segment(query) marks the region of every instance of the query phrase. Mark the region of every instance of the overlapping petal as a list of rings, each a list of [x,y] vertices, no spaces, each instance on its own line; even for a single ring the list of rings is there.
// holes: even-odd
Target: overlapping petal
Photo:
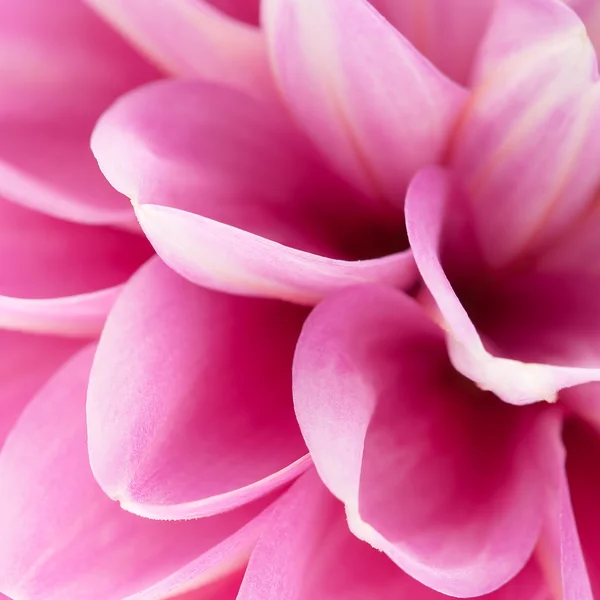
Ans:
[[[414,46],[421,53],[431,61],[443,72],[454,80],[462,84],[468,84],[479,45],[485,33],[495,5],[495,0],[369,0]]]
[[[432,168],[419,173],[412,184],[407,197],[407,227],[415,260],[444,327],[448,332],[448,346],[454,366],[484,389],[492,391],[506,401],[515,404],[524,404],[541,400],[554,401],[560,389],[596,380],[600,377],[600,355],[596,333],[600,326],[595,300],[596,278],[577,274],[570,276],[535,274],[529,277],[502,278],[489,284],[480,274],[469,279],[472,288],[466,291],[472,311],[482,329],[480,333],[445,273],[440,254],[445,218],[449,201],[453,196],[451,181],[442,169]]]
[[[426,59],[365,0],[353,0],[343,3],[332,0],[269,0],[264,3],[263,20],[269,40],[272,63],[283,95],[301,124],[344,176],[369,195],[401,206],[408,181],[418,168],[442,158],[449,136],[466,95],[463,89],[445,77]]]
[[[147,64],[89,9],[80,0],[25,0],[21,2],[4,1],[0,5],[0,195],[54,216],[69,220],[87,223],[128,223],[134,220],[129,206],[107,183],[98,171],[89,148],[89,138],[97,116],[120,94],[159,75]]]
[[[99,332],[108,312],[118,293],[119,287],[151,254],[151,247],[141,236],[107,227],[82,225],[59,220],[0,198],[0,325],[5,328],[88,336]]]
[[[257,26],[258,2],[254,0],[236,2],[229,0],[155,0],[151,3],[141,0],[87,0],[134,44],[139,47],[154,61],[171,74],[197,77],[226,84],[241,89],[254,96],[271,98],[275,93],[267,59],[265,40]]]
[[[552,492],[557,467],[551,452],[559,424],[556,412],[538,407],[515,408],[480,390],[454,372],[448,363],[442,331],[429,320],[418,305],[398,292],[374,286],[364,286],[335,295],[321,303],[309,317],[300,339],[294,365],[294,395],[297,417],[316,467],[328,488],[345,503],[351,531],[382,551],[411,576],[442,593],[463,597],[491,592],[507,582],[524,566],[538,538],[542,522],[539,507]]]
[[[274,301],[223,295],[192,285],[155,258],[132,278],[112,310],[101,338],[90,381],[87,410],[90,459],[95,476],[106,493],[134,513],[155,518],[188,518],[221,512],[254,499],[291,480],[309,466],[307,452],[294,416],[291,394],[291,368],[293,351],[306,311],[298,307]]]
[[[76,598],[80,600],[123,600],[157,600],[194,587],[199,587],[240,568],[261,529],[262,505],[254,504],[215,518],[176,523],[166,523],[146,520],[127,513],[105,496],[92,477],[86,449],[85,394],[94,348],[84,350],[68,362],[37,395],[22,414],[0,453],[0,486],[11,493],[2,494],[0,516],[0,590],[12,597],[45,600]]]
[[[352,535],[348,529],[343,508],[328,492],[312,470],[301,478],[279,502],[252,555],[239,595],[238,600],[347,600],[369,600],[376,598],[383,600],[403,598],[418,600],[443,600],[446,596],[421,584],[398,568],[386,557]],[[485,600],[550,600],[552,596],[537,562],[533,558],[521,573],[499,591],[483,596]]]
[[[312,303],[333,289],[364,281],[381,281],[400,286],[410,285],[416,276],[410,253],[396,251],[401,247],[402,229],[401,220],[381,221],[379,213],[369,209],[369,202],[349,189],[323,165],[306,139],[294,128],[285,115],[234,90],[198,81],[183,81],[151,85],[124,98],[102,117],[91,144],[103,171],[114,186],[132,199],[141,226],[165,263],[195,283],[230,292]],[[371,258],[374,247],[387,257],[358,261],[348,258]]]
[[[474,91],[461,118],[461,124],[454,138],[451,160],[469,200],[480,243],[487,261],[495,267],[534,258],[552,245],[554,239],[575,221],[593,199],[593,191],[598,182],[596,158],[600,149],[600,95],[595,54],[583,24],[572,11],[559,0],[507,0],[499,3],[479,56]]]

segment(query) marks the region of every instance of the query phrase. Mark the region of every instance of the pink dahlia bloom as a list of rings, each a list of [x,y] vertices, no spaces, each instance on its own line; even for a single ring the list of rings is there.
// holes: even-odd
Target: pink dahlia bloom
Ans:
[[[600,3],[592,0],[114,0],[0,1],[0,212],[0,353],[0,592],[14,600],[427,600],[478,596],[493,600],[590,600],[600,596],[600,478],[594,470],[600,456],[600,214],[599,210],[600,98],[594,41],[600,41]]]

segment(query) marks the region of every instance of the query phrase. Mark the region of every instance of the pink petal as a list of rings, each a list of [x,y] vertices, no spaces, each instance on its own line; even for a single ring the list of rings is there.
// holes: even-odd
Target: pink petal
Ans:
[[[446,78],[364,0],[353,0],[342,3],[331,0],[267,0],[264,4],[264,21],[270,45],[271,57],[282,93],[299,121],[341,173],[360,189],[377,198],[384,197],[401,206],[408,180],[421,166],[440,160],[447,145],[449,135],[465,98],[464,90]]]
[[[410,576],[443,593],[462,597],[489,593],[507,582],[525,565],[538,537],[542,522],[539,506],[550,490],[546,480],[555,463],[545,457],[559,424],[554,412],[534,407],[515,409],[464,380],[449,366],[442,333],[414,301],[399,292],[376,286],[364,286],[327,298],[309,316],[299,342],[294,365],[294,398],[297,417],[317,470],[328,488],[344,502],[352,533],[384,552]]]
[[[562,515],[563,524],[567,519],[567,551],[566,574],[569,578],[568,582],[572,587],[573,592],[570,597],[565,595],[565,600],[595,598],[600,594],[600,519],[598,519],[597,502],[600,492],[600,479],[598,478],[596,466],[600,457],[600,441],[597,433],[582,423],[571,422],[567,424],[564,438],[567,452],[566,464],[570,494],[577,530],[572,522],[573,516],[567,504]],[[584,565],[581,555],[582,550],[585,561]],[[586,569],[589,576],[589,584],[586,577]],[[591,582],[592,592],[588,589]]]
[[[402,221],[384,219],[323,166],[309,144],[284,115],[232,89],[196,81],[151,85],[123,99],[102,117],[92,142],[102,170],[114,186],[132,199],[141,226],[163,260],[177,272],[196,283],[228,292],[279,298],[311,304],[334,289],[363,281],[382,281],[401,286],[411,285],[415,277],[414,265],[408,252],[395,252],[402,244]],[[378,257],[391,251],[395,253],[380,259],[358,261],[346,259]]]
[[[343,508],[328,492],[311,470],[301,478],[277,504],[272,517],[252,554],[237,600],[370,600],[376,598],[380,600],[443,600],[447,597],[421,584],[398,568],[386,557],[352,535],[348,529]],[[526,568],[501,590],[483,597],[490,600],[552,600],[538,566],[531,560]]]
[[[100,331],[109,309],[117,295],[119,286],[141,264],[151,255],[151,249],[145,240],[137,235],[105,227],[81,225],[55,219],[0,199],[0,318],[0,325],[8,328],[86,336]]]
[[[156,77],[157,73],[137,55],[79,0],[25,0],[18,2],[3,2],[0,11],[0,195],[54,216],[86,223],[127,223],[134,220],[130,208],[120,195],[113,191],[99,172],[89,149],[89,138],[95,121],[103,109],[118,96],[129,89]]]
[[[476,85],[455,137],[451,159],[469,199],[479,240],[487,261],[494,266],[505,265],[519,259],[526,260],[551,246],[555,237],[574,221],[590,201],[598,179],[595,165],[600,146],[600,87],[597,83],[596,57],[580,20],[559,0],[508,0],[500,3],[481,51],[475,81]]]
[[[266,53],[265,41],[259,29],[248,23],[257,20],[258,4],[256,0],[235,1],[231,0],[155,0],[149,4],[146,0],[87,0],[118,29],[157,64],[170,73],[176,75],[191,76],[222,83],[241,89],[254,96],[272,97],[274,90]]]
[[[67,598],[82,600],[157,600],[191,587],[199,587],[238,569],[245,559],[262,525],[261,505],[252,505],[216,518],[177,523],[162,523],[139,518],[122,510],[105,496],[95,482],[90,471],[86,449],[85,396],[94,347],[85,350],[67,363],[26,408],[7,440],[0,454],[0,487],[11,492],[0,498],[0,587],[8,596],[33,600],[63,600]]]
[[[507,402],[515,404],[525,404],[542,400],[554,401],[560,389],[600,379],[600,348],[597,341],[600,328],[595,302],[596,278],[546,276],[538,274],[501,281],[499,285],[472,295],[473,312],[483,307],[484,316],[479,316],[480,327],[494,345],[493,352],[488,349],[448,278],[440,261],[440,244],[447,203],[453,198],[451,184],[445,172],[438,168],[425,169],[415,177],[407,195],[406,217],[408,233],[417,266],[448,334],[448,346],[453,366],[483,389],[490,390]],[[471,285],[475,286],[484,276],[471,273]]]
[[[0,330],[0,448],[24,408],[38,390],[63,363],[82,346],[82,343],[74,340],[49,336],[33,335],[10,331]]]
[[[399,2],[395,0],[369,0],[417,49],[447,75],[462,84],[468,84],[473,64],[481,40],[485,32],[495,4],[495,0],[404,0]]]
[[[293,351],[306,311],[289,304],[223,295],[189,284],[155,258],[134,276],[118,300],[103,331],[92,372],[88,396],[88,429],[90,458],[95,477],[106,493],[129,511],[151,518],[188,518],[217,513],[253,500],[293,479],[310,465],[294,414],[291,393],[291,367]]]

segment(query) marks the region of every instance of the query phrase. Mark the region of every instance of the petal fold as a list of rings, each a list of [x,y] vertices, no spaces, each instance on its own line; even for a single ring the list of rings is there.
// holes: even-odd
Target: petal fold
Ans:
[[[268,38],[272,63],[281,91],[296,117],[341,174],[368,195],[401,206],[409,179],[420,168],[441,158],[447,146],[449,135],[465,99],[466,92],[443,75],[429,62],[365,0],[353,0],[343,3],[332,0],[269,0],[264,3],[263,20]]]
[[[411,285],[416,274],[409,252],[397,252],[402,246],[402,219],[386,219],[324,166],[308,141],[284,115],[232,89],[196,81],[181,81],[151,85],[122,99],[102,117],[91,143],[106,178],[119,190],[132,199],[141,226],[163,260],[177,272],[196,283],[224,291],[312,303],[334,289],[363,281],[381,281],[400,286]],[[167,114],[163,106],[172,106]],[[384,258],[367,259],[387,254]]]
[[[321,303],[308,318],[299,342],[294,364],[294,399],[298,420],[318,472],[329,489],[344,502],[351,532],[385,553],[409,575],[441,593],[462,597],[488,594],[506,583],[524,567],[537,541],[543,521],[538,507],[552,490],[547,482],[555,466],[546,456],[559,424],[554,411],[546,407],[514,408],[479,390],[451,369],[441,331],[413,300],[393,290],[372,286],[363,286],[332,296]],[[398,510],[398,498],[402,499],[402,511]]]
[[[478,320],[487,336],[483,339],[445,272],[440,255],[450,201],[458,202],[449,176],[442,169],[430,168],[419,173],[412,182],[407,198],[406,216],[408,233],[415,260],[426,287],[424,297],[446,329],[450,357],[455,367],[485,390],[490,390],[507,402],[515,404],[526,404],[542,400],[554,401],[560,389],[599,379],[597,332],[599,326],[594,298],[595,278],[547,277],[539,274],[501,281],[482,291],[467,290],[474,313],[484,311]],[[475,275],[467,270],[470,286],[486,279],[485,275]],[[459,260],[468,261],[469,257],[459,256]]]
[[[11,493],[2,495],[0,515],[0,590],[10,596],[32,600],[55,600],[67,598],[82,600],[158,600],[195,587],[200,587],[241,568],[261,528],[265,503],[251,505],[216,518],[176,523],[155,522],[130,515],[105,496],[93,479],[86,450],[85,395],[94,349],[93,345],[77,354],[40,391],[21,415],[0,453],[0,486]]]
[[[87,406],[90,461],[96,479],[107,494],[133,513],[157,519],[191,518],[215,514],[252,501],[290,481],[309,466],[309,458],[294,416],[291,394],[291,368],[293,352],[306,311],[299,307],[274,301],[223,295],[195,286],[176,274],[155,258],[132,278],[118,299],[101,336],[90,380]]]

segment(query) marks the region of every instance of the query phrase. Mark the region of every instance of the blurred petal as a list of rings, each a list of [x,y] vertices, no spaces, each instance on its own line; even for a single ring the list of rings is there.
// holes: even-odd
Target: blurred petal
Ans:
[[[575,532],[570,524],[570,561],[566,566],[570,571],[571,581],[575,589],[582,589],[587,583],[585,576],[586,569],[589,576],[593,594],[589,593],[589,586],[580,596],[572,595],[573,599],[597,598],[600,593],[600,520],[597,509],[600,492],[600,479],[597,472],[597,466],[600,459],[600,440],[597,433],[582,423],[569,422],[565,431],[565,444],[567,452],[567,473],[571,499],[577,527]],[[585,559],[585,565],[581,564],[581,549]],[[577,536],[582,541],[580,550]],[[567,518],[572,519],[571,515],[567,512]],[[566,595],[564,600],[571,600]]]
[[[7,0],[0,3],[0,195],[54,216],[84,223],[126,223],[134,220],[131,210],[123,198],[110,187],[99,172],[89,149],[89,138],[96,119],[104,108],[128,89],[155,78],[158,74],[137,55],[91,11],[78,0],[25,0],[18,2]]]
[[[294,366],[294,399],[298,420],[318,472],[329,489],[345,503],[351,531],[385,553],[407,573],[428,586],[446,594],[463,597],[491,592],[511,579],[525,565],[539,535],[542,522],[539,506],[548,493],[555,463],[546,456],[559,422],[554,412],[533,407],[516,409],[481,391],[454,372],[448,362],[441,331],[411,299],[396,291],[365,285],[327,298],[309,315],[298,345]],[[402,498],[402,511],[398,510],[398,498]]]
[[[197,81],[151,85],[123,99],[103,116],[91,142],[102,169],[113,185],[132,199],[141,226],[163,260],[180,274],[194,282],[223,291],[312,303],[336,288],[363,281],[381,281],[401,286],[411,285],[415,277],[414,264],[408,252],[395,253],[380,259],[356,261],[340,260],[348,258],[371,258],[364,251],[380,255],[400,248],[402,237],[401,221],[386,221],[368,210],[363,199],[355,195],[320,163],[310,145],[283,115],[234,90]]]
[[[266,53],[265,41],[260,30],[247,22],[257,21],[258,0],[233,1],[229,0],[155,0],[150,3],[145,0],[87,0],[136,46],[169,73],[176,75],[190,76],[226,84],[256,96],[271,96],[274,90]]]
[[[0,330],[0,447],[24,408],[34,395],[58,368],[73,354],[81,348],[82,342],[57,337],[36,335]]]
[[[0,487],[11,492],[0,498],[0,585],[3,592],[11,596],[31,600],[63,600],[67,598],[85,600],[160,599],[189,587],[198,587],[239,568],[245,559],[260,529],[262,516],[255,518],[263,506],[253,505],[215,518],[176,523],[157,522],[139,518],[124,511],[102,493],[90,472],[86,448],[85,395],[94,347],[85,350],[67,363],[26,408],[0,452]]]
[[[565,457],[564,449],[561,443],[555,458],[561,465],[559,489],[559,494],[549,502],[546,508],[546,521],[536,550],[536,554],[546,574],[547,579],[554,591],[554,597],[563,600],[593,600],[592,592],[573,512],[566,473],[563,466]]]
[[[364,0],[352,0],[342,3],[331,0],[267,0],[264,4],[264,21],[270,45],[271,58],[283,95],[302,125],[342,174],[360,189],[376,198],[384,198],[402,206],[406,186],[410,178],[420,167],[440,159],[446,148],[449,135],[466,95],[463,89],[446,78]]]
[[[443,600],[447,597],[421,584],[396,567],[389,559],[352,535],[348,529],[342,506],[330,495],[312,470],[301,478],[279,502],[252,555],[239,595],[238,600],[369,600],[375,598],[379,600]],[[552,600],[536,561],[531,560],[524,570],[499,591],[485,596],[484,600]]]
[[[468,84],[474,60],[495,5],[495,0],[391,0],[369,0],[417,49],[449,77],[462,84]]]
[[[151,249],[145,240],[137,235],[105,227],[81,225],[55,219],[0,199],[0,326],[15,329],[86,336],[100,331],[109,309],[118,293],[118,286],[124,282],[134,270],[150,256]]]
[[[596,164],[600,146],[600,95],[595,54],[580,19],[559,0],[507,0],[499,4],[481,51],[475,80],[476,86],[455,137],[451,161],[469,198],[477,232],[485,256],[490,265],[499,266],[539,254],[552,245],[554,238],[573,222],[593,198],[592,192],[598,181]]]
[[[486,348],[471,318],[452,286],[440,261],[440,243],[447,204],[452,193],[450,180],[442,169],[433,168],[424,170],[416,176],[408,192],[406,215],[408,233],[417,266],[441,317],[443,327],[448,330],[448,347],[454,367],[485,390],[490,390],[508,403],[525,404],[542,400],[554,401],[560,389],[600,378],[598,337],[596,333],[600,327],[594,300],[595,279],[573,278],[557,278],[538,276],[510,281],[505,286],[499,285],[486,293],[476,295],[472,302],[474,309],[483,308],[483,330],[494,344],[493,353]]]
[[[223,295],[189,284],[155,258],[132,278],[112,310],[101,338],[90,381],[87,410],[90,457],[93,473],[105,492],[133,513],[152,518],[189,518],[222,512],[255,499],[296,477],[311,464],[295,418],[291,394],[291,368],[293,352],[306,311],[288,304]]]

